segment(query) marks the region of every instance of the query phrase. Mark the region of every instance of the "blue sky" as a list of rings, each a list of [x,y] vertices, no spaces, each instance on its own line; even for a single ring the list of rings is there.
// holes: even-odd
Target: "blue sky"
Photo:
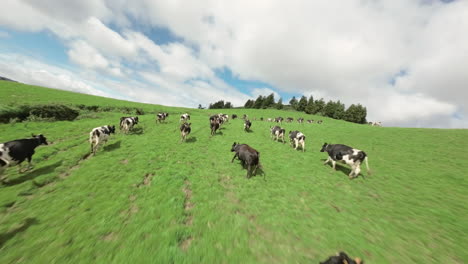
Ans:
[[[183,3],[163,1],[137,0],[129,2],[106,0],[48,0],[42,1],[6,0],[0,13],[0,75],[27,83],[128,100],[168,105],[194,107],[211,103],[223,99],[239,106],[247,100],[272,93],[287,103],[292,96],[313,95],[315,99],[339,100],[347,105],[361,103],[368,108],[368,121],[379,121],[389,126],[442,127],[468,127],[466,97],[468,50],[468,1],[410,1],[398,0],[342,2],[338,1],[316,2],[305,1],[287,2],[256,2],[242,1],[215,3],[208,1]]]

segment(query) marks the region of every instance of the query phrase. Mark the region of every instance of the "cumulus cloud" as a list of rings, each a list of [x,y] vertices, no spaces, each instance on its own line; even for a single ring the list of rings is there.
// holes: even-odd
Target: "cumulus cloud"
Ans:
[[[225,67],[242,80],[253,80],[267,83],[280,93],[313,95],[315,99],[340,100],[346,104],[359,103],[367,106],[369,119],[394,125],[431,127],[440,125],[439,119],[448,120],[443,124],[447,127],[467,126],[468,107],[466,102],[468,77],[465,70],[468,66],[468,1],[408,1],[404,0],[362,1],[256,1],[241,0],[220,3],[216,1],[175,2],[147,0],[123,1],[60,1],[6,0],[0,13],[0,26],[13,29],[31,31],[49,30],[67,42],[69,59],[86,70],[94,70],[118,77],[139,76],[144,80],[137,84],[153,86],[144,88],[145,99],[158,98],[162,93],[177,94],[190,105],[208,98],[213,99],[219,96],[230,96],[224,99],[243,104],[242,100],[268,91],[261,87],[250,91],[250,95],[242,94],[216,76],[215,70]],[[153,41],[142,32],[132,28],[137,23],[139,28],[164,27],[182,40],[161,45]],[[185,105],[173,97],[170,104]],[[121,91],[130,96],[131,91]],[[135,80],[123,80],[128,84]],[[150,96],[151,91],[159,96]]]

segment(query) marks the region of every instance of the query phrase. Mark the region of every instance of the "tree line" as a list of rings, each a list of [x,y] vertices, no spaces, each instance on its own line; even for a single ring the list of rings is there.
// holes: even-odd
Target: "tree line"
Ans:
[[[224,102],[224,100],[221,100],[214,103],[210,103],[208,108],[211,109],[226,109],[233,108],[233,104],[232,106],[231,102]],[[201,106],[202,105],[199,105],[199,109],[202,109]]]
[[[319,115],[361,124],[367,123],[366,118],[368,109],[360,104],[352,104],[346,109],[345,105],[339,101],[331,101],[325,102],[323,98],[316,100],[311,95],[308,99],[306,96],[302,96],[298,101],[294,96],[289,102],[289,107],[297,111],[309,114]],[[244,106],[246,108],[263,109],[270,108],[283,109],[285,106],[281,98],[276,103],[274,97],[273,93],[267,96],[258,96],[256,100],[247,100]]]

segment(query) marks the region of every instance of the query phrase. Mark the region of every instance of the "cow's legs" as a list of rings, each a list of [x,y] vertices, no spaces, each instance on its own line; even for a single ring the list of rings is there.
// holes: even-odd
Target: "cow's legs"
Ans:
[[[360,164],[357,164],[355,167],[354,173],[354,177],[357,177],[359,175],[360,171]]]
[[[247,169],[247,173],[246,177],[249,178],[251,178],[249,176],[249,172],[251,175],[251,165],[249,164]]]
[[[302,150],[304,153],[305,149],[305,141],[302,141]]]
[[[257,169],[259,165],[257,165],[259,164],[255,165],[253,173],[255,176],[257,172]]]
[[[331,159],[332,165],[333,170],[336,170],[336,161],[332,160]]]
[[[237,155],[237,152],[232,159],[231,162],[232,164]]]
[[[331,158],[329,156],[328,159],[322,164],[326,165],[330,160],[331,162]]]

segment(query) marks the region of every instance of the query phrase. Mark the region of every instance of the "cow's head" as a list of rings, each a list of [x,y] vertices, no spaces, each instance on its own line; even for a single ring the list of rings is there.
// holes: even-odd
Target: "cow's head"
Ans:
[[[137,117],[135,117],[135,124],[138,124],[139,120],[139,118]]]
[[[108,125],[109,133],[114,133],[115,135],[115,126]]]
[[[327,148],[328,144],[326,143],[325,142],[320,151],[321,152],[325,152]]]
[[[48,143],[46,139],[42,134],[36,135],[32,134],[32,138],[33,137],[37,139],[38,139],[39,143],[39,145],[48,145]]]
[[[231,149],[231,152],[235,152],[236,150],[236,146],[237,148],[238,143],[234,142]]]

